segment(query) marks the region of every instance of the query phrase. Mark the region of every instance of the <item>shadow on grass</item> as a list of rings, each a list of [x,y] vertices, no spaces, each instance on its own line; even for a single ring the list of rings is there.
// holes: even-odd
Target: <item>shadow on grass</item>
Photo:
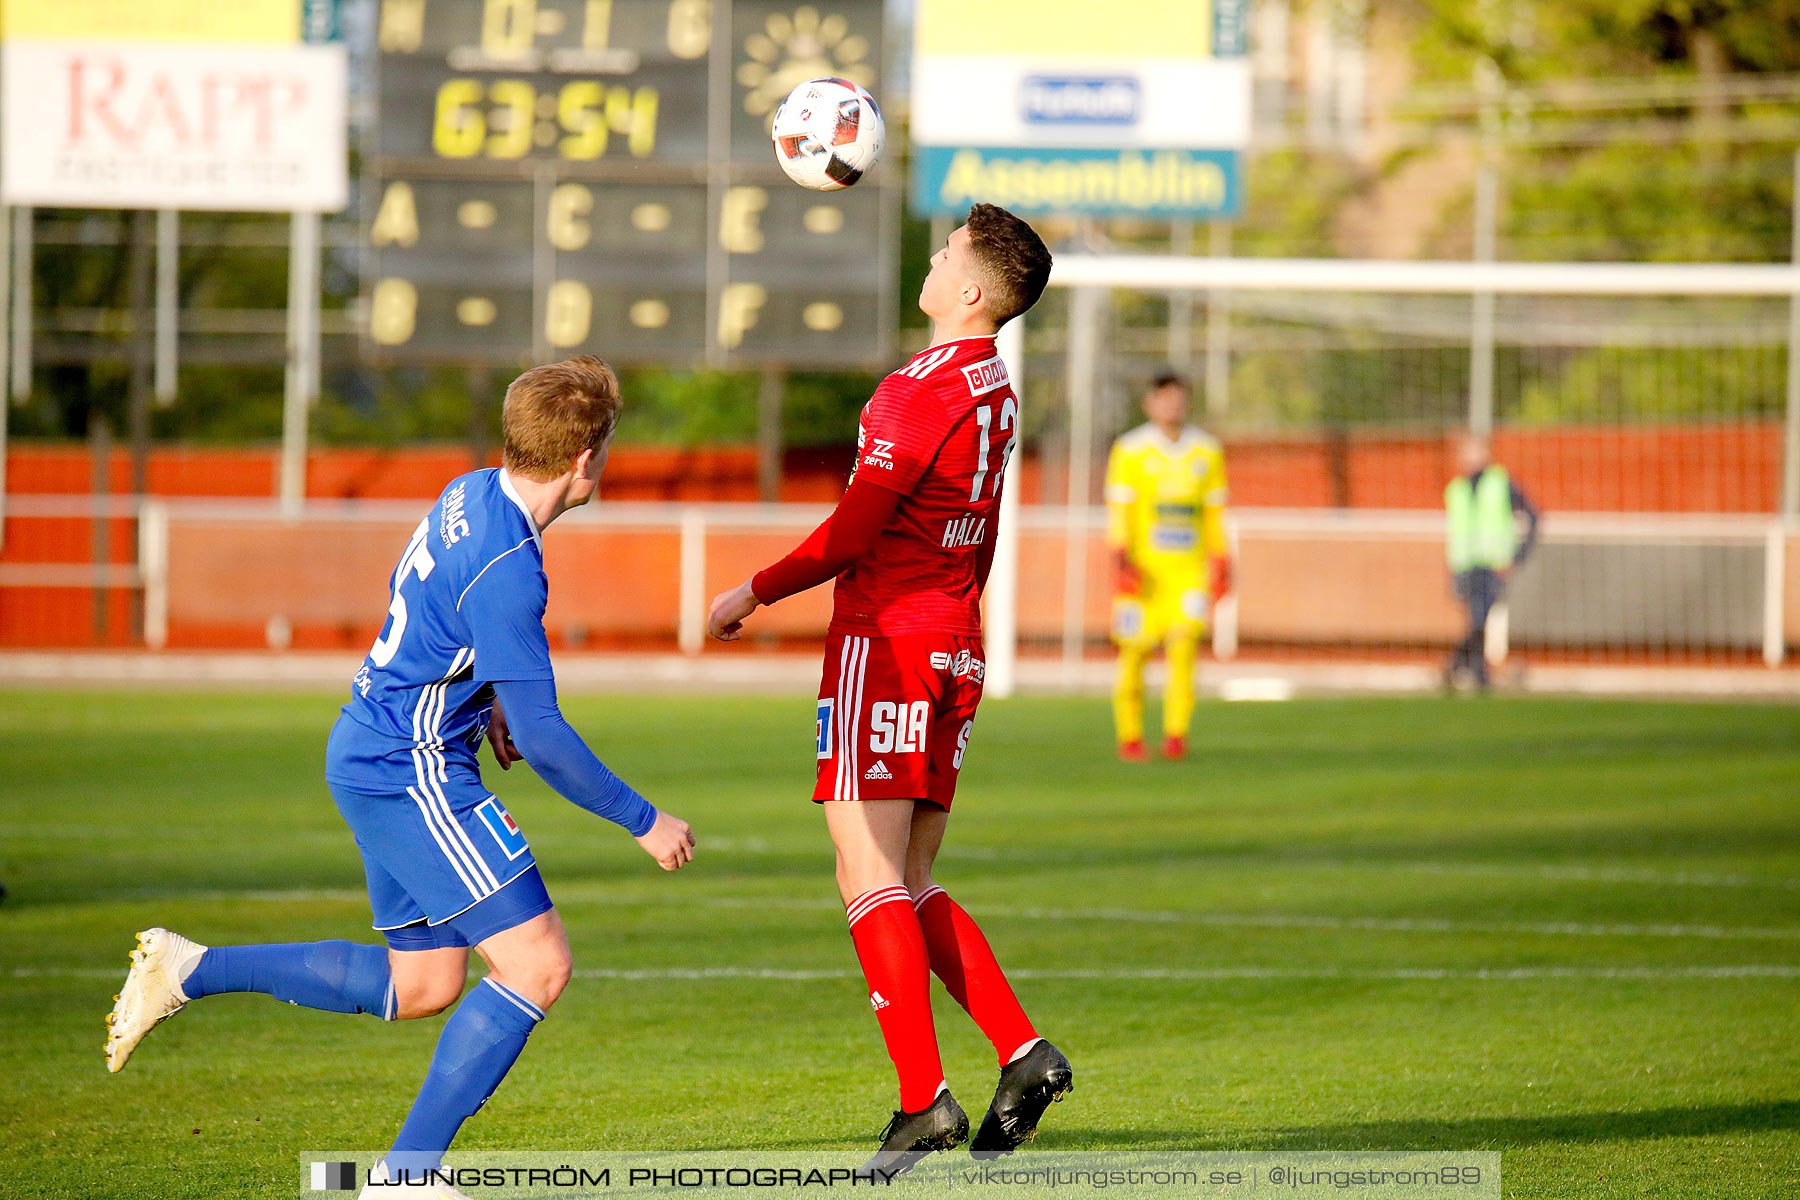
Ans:
[[[1800,1099],[1770,1103],[1659,1108],[1650,1110],[1589,1112],[1540,1117],[1474,1117],[1447,1120],[1405,1119],[1298,1127],[1281,1127],[1222,1133],[1163,1130],[1105,1130],[1089,1128],[1047,1128],[1038,1144],[1046,1149],[1186,1149],[1211,1151],[1422,1150],[1436,1149],[1503,1150],[1539,1145],[1651,1140],[1771,1131],[1800,1131]]]

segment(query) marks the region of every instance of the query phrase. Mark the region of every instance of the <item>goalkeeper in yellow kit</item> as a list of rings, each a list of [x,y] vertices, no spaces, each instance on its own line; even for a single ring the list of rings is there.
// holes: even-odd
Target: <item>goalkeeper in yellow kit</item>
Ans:
[[[1205,632],[1213,605],[1231,589],[1231,564],[1223,520],[1227,491],[1222,451],[1216,439],[1186,422],[1189,389],[1180,375],[1165,373],[1156,376],[1142,404],[1149,422],[1120,436],[1111,449],[1107,471],[1108,547],[1112,553],[1117,579],[1113,604],[1113,636],[1120,652],[1113,702],[1119,756],[1126,761],[1145,761],[1143,666],[1160,643],[1165,649],[1168,676],[1163,710],[1164,756],[1173,759],[1183,757],[1194,705],[1194,668],[1199,640]]]

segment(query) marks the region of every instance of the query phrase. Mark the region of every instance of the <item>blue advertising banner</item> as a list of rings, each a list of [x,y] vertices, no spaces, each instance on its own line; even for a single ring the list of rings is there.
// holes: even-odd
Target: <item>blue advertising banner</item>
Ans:
[[[995,203],[1019,213],[1060,213],[1201,219],[1228,218],[1239,214],[1242,203],[1239,152],[1232,150],[1051,148],[918,146],[913,165],[913,209],[921,214],[962,216],[974,202]]]

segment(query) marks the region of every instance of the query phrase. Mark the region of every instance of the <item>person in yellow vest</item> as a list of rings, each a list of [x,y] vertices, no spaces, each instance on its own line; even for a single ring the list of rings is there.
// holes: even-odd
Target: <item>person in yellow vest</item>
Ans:
[[[1188,388],[1181,376],[1165,372],[1155,378],[1142,403],[1149,422],[1120,436],[1111,449],[1106,478],[1108,540],[1116,575],[1112,630],[1119,654],[1113,705],[1119,756],[1126,761],[1145,761],[1143,673],[1146,661],[1159,645],[1164,646],[1168,677],[1163,708],[1164,757],[1183,758],[1194,706],[1194,668],[1199,640],[1205,632],[1214,603],[1231,589],[1231,565],[1224,521],[1227,488],[1222,449],[1214,438],[1187,422]]]
[[[1500,601],[1512,572],[1530,553],[1537,541],[1539,513],[1501,465],[1493,463],[1487,439],[1471,433],[1463,438],[1459,452],[1459,474],[1445,488],[1447,558],[1455,593],[1466,609],[1467,629],[1443,671],[1444,687],[1451,690],[1466,670],[1479,690],[1486,691],[1491,685],[1485,653],[1485,631],[1491,609]],[[1518,530],[1521,518],[1525,527],[1522,539]]]

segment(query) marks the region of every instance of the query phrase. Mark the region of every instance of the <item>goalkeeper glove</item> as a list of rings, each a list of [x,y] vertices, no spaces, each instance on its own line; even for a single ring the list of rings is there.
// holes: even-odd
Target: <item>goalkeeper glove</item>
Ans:
[[[1115,584],[1115,592],[1124,595],[1138,595],[1142,588],[1142,579],[1140,571],[1131,561],[1126,551],[1120,550],[1114,552]]]
[[[1232,564],[1231,559],[1221,556],[1212,559],[1210,563],[1209,580],[1209,594],[1211,601],[1215,604],[1232,590]]]

